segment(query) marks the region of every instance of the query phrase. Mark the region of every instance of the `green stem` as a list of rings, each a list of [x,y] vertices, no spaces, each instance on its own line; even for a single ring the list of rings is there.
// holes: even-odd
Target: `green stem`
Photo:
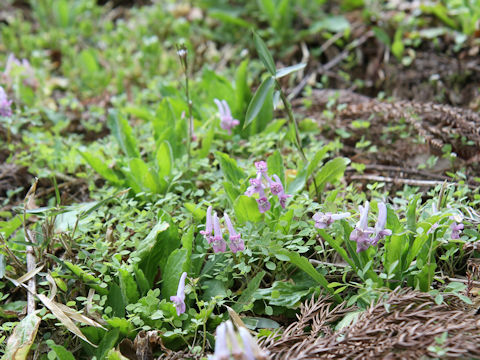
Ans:
[[[283,92],[277,79],[275,79],[276,86],[280,93],[281,98],[287,113],[289,122],[294,125],[296,145],[305,164],[309,163],[308,162],[301,143],[299,127],[294,115],[291,105],[284,92]],[[313,173],[311,176],[315,189],[316,196],[318,201],[320,199],[320,195],[318,192],[318,187]]]

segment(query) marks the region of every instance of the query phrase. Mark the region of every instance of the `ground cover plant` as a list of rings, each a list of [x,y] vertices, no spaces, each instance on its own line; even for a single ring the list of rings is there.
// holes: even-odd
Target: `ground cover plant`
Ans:
[[[421,4],[407,2],[258,0],[246,2],[207,0],[194,3],[173,1],[145,2],[74,0],[44,0],[24,2],[8,1],[0,6],[0,155],[0,359],[225,359],[422,358],[479,358],[480,238],[480,151],[478,2],[447,0]]]

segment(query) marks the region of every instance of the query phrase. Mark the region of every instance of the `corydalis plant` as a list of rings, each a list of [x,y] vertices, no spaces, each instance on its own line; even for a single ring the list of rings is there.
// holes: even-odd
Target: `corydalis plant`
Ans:
[[[220,223],[220,220],[215,211],[212,216],[212,206],[209,206],[207,210],[205,230],[199,231],[205,238],[209,244],[211,244],[213,249],[215,253],[225,252],[227,244],[224,239]],[[236,232],[230,219],[228,214],[224,213],[225,224],[229,233],[229,247],[233,253],[244,250],[244,242],[240,234]]]
[[[177,293],[175,296],[171,296],[170,299],[175,305],[177,313],[178,317],[179,316],[185,312],[186,308],[185,301],[184,303],[185,297],[185,281],[187,276],[187,272],[183,272],[179,281],[178,287],[177,289]]]
[[[231,134],[231,130],[238,125],[239,125],[239,121],[238,120],[233,118],[231,111],[227,102],[224,100],[221,101],[217,99],[214,99],[215,104],[217,105],[221,122],[220,123],[221,128],[228,131],[228,134]]]
[[[11,107],[12,101],[8,99],[3,87],[0,86],[0,116],[5,117],[11,117],[12,113]]]
[[[315,222],[315,227],[322,229],[326,228],[331,225],[334,221],[349,217],[350,213],[349,212],[343,213],[333,214],[330,212],[325,213],[319,212],[315,214],[314,214],[312,218]]]
[[[271,209],[271,204],[266,195],[265,189],[269,188],[272,195],[277,196],[280,204],[283,209],[285,209],[287,199],[292,196],[285,193],[284,189],[279,177],[275,174],[272,176],[273,180],[268,174],[268,168],[265,161],[254,162],[257,170],[257,174],[255,178],[249,180],[250,185],[245,192],[245,195],[251,197],[258,193],[258,198],[256,199],[260,213],[264,213]]]
[[[239,327],[237,333],[234,329],[233,323],[229,320],[228,321],[220,324],[216,329],[215,350],[213,356],[209,356],[209,360],[228,360],[232,357],[237,360],[262,360],[267,359],[267,353],[260,348],[254,338],[252,337],[247,329],[243,327]]]
[[[360,218],[355,228],[350,235],[350,240],[357,242],[357,253],[367,250],[370,245],[375,246],[383,238],[392,234],[392,230],[385,229],[387,214],[386,205],[382,202],[378,203],[378,217],[377,222],[374,228],[368,226],[368,222],[369,202],[367,201],[364,206],[359,205]]]

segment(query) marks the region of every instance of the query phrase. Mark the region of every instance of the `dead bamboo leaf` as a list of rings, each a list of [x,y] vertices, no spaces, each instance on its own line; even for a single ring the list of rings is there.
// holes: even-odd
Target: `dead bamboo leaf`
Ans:
[[[57,303],[51,300],[43,294],[37,294],[37,296],[40,300],[65,327],[70,331],[79,337],[86,342],[94,347],[98,347],[89,341],[83,334],[80,330],[66,314],[62,310]]]
[[[26,316],[25,318],[18,323],[13,332],[8,339],[4,354],[1,360],[23,360],[27,358],[30,348],[34,341],[41,321],[41,318],[37,316],[36,312]]]
[[[78,322],[80,322],[86,325],[102,328],[103,330],[107,330],[107,329],[97,322],[93,320],[71,308],[65,305],[60,303],[56,303],[57,306],[70,318]]]
[[[18,287],[19,286],[32,278],[36,275],[43,269],[44,265],[42,265],[40,266],[29,272],[28,272],[19,278],[17,279],[13,279],[5,276],[7,279],[11,281],[14,285]]]

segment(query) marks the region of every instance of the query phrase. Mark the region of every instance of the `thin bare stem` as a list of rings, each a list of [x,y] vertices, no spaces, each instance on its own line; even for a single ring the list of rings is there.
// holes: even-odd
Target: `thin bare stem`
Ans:
[[[305,154],[301,143],[299,127],[293,112],[290,102],[287,98],[280,85],[277,79],[275,79],[276,85],[280,92],[280,96],[286,110],[290,124],[294,125],[296,145],[304,162],[307,164],[308,161]],[[315,189],[317,200],[320,200],[320,195],[318,192],[318,187],[315,178],[312,173],[312,176],[311,176]]]
[[[192,106],[192,102],[190,98],[189,83],[188,67],[187,50],[184,45],[180,46],[177,46],[177,52],[184,71],[185,81],[185,86],[186,96],[188,108],[188,113],[187,136],[187,162],[188,168],[190,167],[191,155],[191,145],[193,134],[193,123]]]

